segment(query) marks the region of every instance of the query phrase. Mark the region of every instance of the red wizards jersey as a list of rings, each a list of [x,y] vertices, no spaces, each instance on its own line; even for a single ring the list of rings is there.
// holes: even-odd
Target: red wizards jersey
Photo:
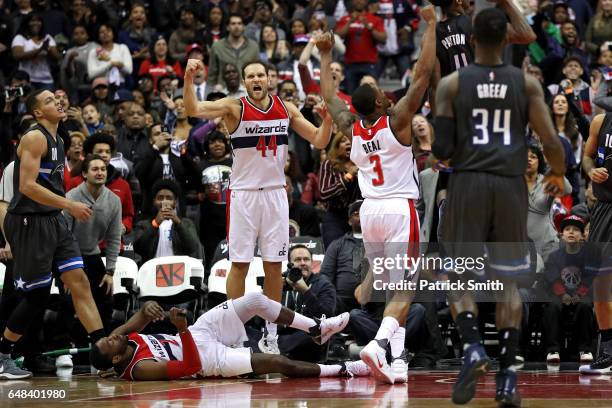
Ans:
[[[290,120],[288,111],[279,97],[270,95],[270,105],[266,110],[262,110],[249,101],[248,97],[240,98],[242,109],[240,121],[237,128],[230,136],[233,154],[232,172],[230,178],[230,189],[235,190],[256,190],[266,188],[279,188],[285,185],[284,165],[286,161],[288,146],[288,132]]]
[[[174,336],[163,334],[153,334],[149,335],[139,334],[134,332],[128,335],[128,342],[135,347],[135,351],[130,362],[120,377],[129,380],[133,380],[132,371],[135,365],[141,361],[145,360],[164,361],[183,360],[182,345],[181,340],[179,336]]]

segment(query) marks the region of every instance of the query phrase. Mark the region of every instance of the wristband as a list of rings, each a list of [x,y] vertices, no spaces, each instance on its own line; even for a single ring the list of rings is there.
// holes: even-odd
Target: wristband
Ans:
[[[153,224],[151,225],[155,228],[159,228],[159,224],[156,221],[156,219],[153,219],[151,224]]]
[[[107,270],[106,269],[105,274],[110,276],[113,277],[114,275],[114,270]]]

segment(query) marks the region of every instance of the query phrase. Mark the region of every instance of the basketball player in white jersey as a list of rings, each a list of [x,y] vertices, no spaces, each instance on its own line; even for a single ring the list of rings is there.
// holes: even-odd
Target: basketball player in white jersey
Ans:
[[[281,261],[286,260],[289,247],[288,202],[284,188],[285,182],[284,167],[287,155],[289,127],[319,150],[325,148],[329,142],[332,128],[332,118],[323,107],[317,110],[323,120],[322,125],[318,128],[304,118],[296,106],[283,103],[279,97],[268,94],[268,82],[267,67],[259,61],[245,64],[241,71],[248,96],[240,98],[226,98],[215,101],[198,102],[192,86],[193,77],[200,70],[204,69],[202,61],[189,59],[185,73],[184,100],[188,116],[210,119],[222,117],[230,133],[233,156],[233,163],[227,209],[227,236],[229,247],[229,259],[232,265],[227,281],[227,295],[230,300],[244,295],[245,280],[257,241],[261,253],[265,275],[264,294],[275,301],[280,301],[282,293]],[[259,344],[263,351],[279,355],[275,325],[268,323],[266,327],[268,333]]]
[[[240,298],[226,301],[202,315],[193,325],[188,327],[185,317],[180,315],[180,309],[172,308],[170,318],[178,331],[178,335],[154,334],[144,335],[139,333],[152,321],[165,319],[164,311],[157,303],[150,301],[127,322],[113,331],[110,336],[102,338],[93,345],[91,356],[97,367],[112,368],[122,378],[128,380],[161,380],[200,377],[231,377],[251,373],[259,374],[279,373],[292,377],[359,376],[369,375],[369,368],[361,361],[325,365],[291,360],[283,356],[260,353],[252,354],[250,348],[242,347],[247,338],[244,323],[257,315],[268,320],[300,329],[310,334],[315,342],[323,345],[334,334],[342,330],[348,322],[348,313],[320,321],[300,315],[259,293],[250,293]]]
[[[421,53],[407,94],[388,112],[390,104],[383,91],[370,85],[362,85],[352,94],[353,106],[364,120],[359,120],[349,112],[344,103],[334,93],[330,67],[333,36],[327,33],[317,38],[317,45],[321,53],[321,89],[330,112],[343,134],[352,135],[351,159],[359,168],[358,179],[360,188],[365,200],[360,210],[361,223],[366,253],[371,264],[379,257],[394,258],[398,255],[418,256],[419,222],[414,203],[419,198],[418,175],[412,147],[411,121],[421,102],[428,87],[435,60],[435,32],[436,16],[432,5],[421,10],[421,15],[428,25],[423,38]],[[390,383],[407,381],[407,365],[404,353],[405,330],[404,326],[413,294],[406,291],[397,291],[385,308],[384,317],[375,339],[362,350],[361,357],[377,379]],[[404,269],[389,270],[390,281],[395,282],[404,279]],[[387,364],[385,349],[390,342],[393,363]],[[416,279],[414,275],[405,279]]]

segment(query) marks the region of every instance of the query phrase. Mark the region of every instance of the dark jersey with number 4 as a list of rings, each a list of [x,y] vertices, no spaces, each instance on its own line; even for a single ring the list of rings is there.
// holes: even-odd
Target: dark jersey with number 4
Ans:
[[[436,54],[440,63],[441,77],[446,76],[459,69],[473,63],[473,52],[469,42],[472,32],[472,27],[471,18],[466,15],[458,15],[437,23],[436,30],[437,45]]]
[[[603,167],[608,170],[608,174],[612,174],[612,113],[606,113],[597,140],[597,150],[596,167]],[[612,202],[612,177],[609,177],[604,183],[593,183],[593,194],[600,202]]]
[[[458,71],[459,79],[459,91],[453,103],[455,112],[456,132],[455,148],[451,161],[455,172],[475,171],[491,173],[504,176],[517,176],[525,173],[527,162],[526,137],[525,131],[528,121],[528,103],[524,75],[518,68],[508,65],[488,66],[473,64]]]
[[[31,130],[40,130],[46,138],[47,144],[47,151],[45,155],[41,157],[40,169],[35,181],[40,185],[58,195],[65,196],[63,184],[64,182],[64,176],[65,154],[61,137],[54,138],[42,125],[36,124]],[[60,213],[60,209],[41,204],[20,193],[19,189],[20,175],[20,158],[15,159],[15,165],[13,181],[14,185],[14,196],[9,205],[8,212],[15,214],[47,214]]]

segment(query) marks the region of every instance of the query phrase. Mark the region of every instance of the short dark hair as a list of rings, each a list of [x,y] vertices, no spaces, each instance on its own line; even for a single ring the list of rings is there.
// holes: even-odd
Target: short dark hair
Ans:
[[[95,160],[99,160],[103,161],[103,160],[100,155],[94,154],[88,154],[83,161],[81,169],[82,173],[86,173],[89,169],[90,163]]]
[[[268,69],[267,65],[263,62],[259,60],[254,60],[252,61],[246,62],[243,66],[241,70],[242,78],[244,81],[245,77],[245,71],[248,66],[258,64],[264,67],[264,69],[266,73],[267,76],[268,74]]]
[[[313,255],[312,251],[306,246],[303,244],[297,244],[295,245],[290,247],[289,251],[288,252],[288,258],[290,261],[292,252],[298,249],[303,249],[307,250],[310,255],[310,256],[312,260]]]
[[[98,131],[84,141],[83,152],[85,155],[92,154],[94,148],[96,144],[107,144],[110,146],[111,152],[115,152],[115,140],[113,136],[109,133],[105,131]]]
[[[375,88],[368,84],[365,84],[360,86],[353,92],[352,97],[352,104],[355,109],[360,115],[364,116],[368,116],[374,112],[376,107],[375,104],[377,93]]]
[[[291,79],[286,79],[278,84],[277,87],[278,88],[277,91],[280,92],[280,91],[285,84],[293,84],[297,89],[297,85],[295,81]]]
[[[208,94],[206,98],[206,101],[214,101],[225,98],[227,96],[225,93],[221,92],[212,92]]]
[[[506,37],[507,31],[507,22],[508,22],[506,14],[498,8],[486,8],[478,13],[474,21],[474,36],[478,43],[486,45],[495,46],[501,44]]]
[[[18,70],[14,72],[11,79],[19,81],[23,81],[30,82],[30,76],[26,71],[20,70]]]
[[[177,202],[179,199],[180,193],[180,189],[179,185],[175,182],[169,179],[161,179],[154,184],[151,189],[153,200],[160,190],[165,189],[170,190],[174,195]]]
[[[244,25],[244,19],[242,15],[238,13],[231,13],[228,17],[227,21],[227,25],[229,25],[231,19],[234,18],[240,18]]]
[[[38,105],[38,96],[43,93],[46,89],[38,89],[29,94],[26,100],[26,109],[28,113],[29,114],[33,116],[34,116],[34,110],[37,109]]]
[[[267,68],[267,72],[273,71],[278,73],[278,69],[277,66],[271,63],[267,63],[265,64]]]
[[[91,350],[89,354],[91,364],[98,370],[107,370],[113,367],[112,358],[109,357],[103,354],[95,342],[91,347]]]

